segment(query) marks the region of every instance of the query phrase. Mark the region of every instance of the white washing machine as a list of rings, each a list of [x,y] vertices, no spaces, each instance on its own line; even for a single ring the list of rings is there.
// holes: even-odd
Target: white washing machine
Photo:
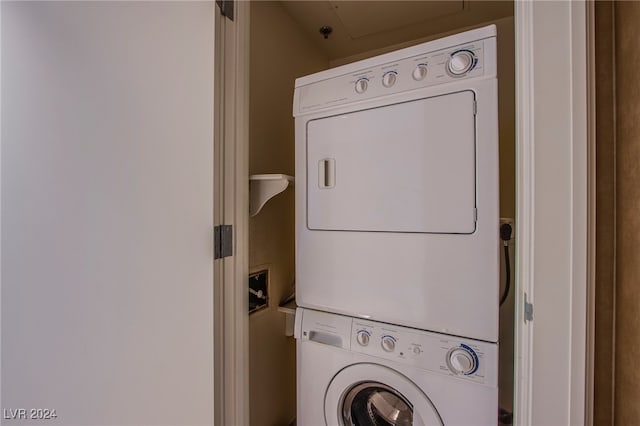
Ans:
[[[497,344],[465,339],[334,314],[299,308],[296,314],[295,334],[297,341],[297,424],[307,426],[361,426],[490,425],[494,426],[498,423]]]
[[[296,129],[296,288],[297,305],[493,342],[498,341],[499,258],[498,135],[496,59],[496,28],[492,25],[296,79],[294,102]]]

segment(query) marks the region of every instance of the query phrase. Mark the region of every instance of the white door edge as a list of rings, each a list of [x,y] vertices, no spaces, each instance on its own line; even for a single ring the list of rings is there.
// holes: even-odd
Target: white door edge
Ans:
[[[525,294],[528,302],[532,303],[533,291],[532,285],[534,281],[533,270],[533,242],[532,238],[533,200],[533,147],[531,143],[533,136],[533,108],[534,94],[532,85],[533,75],[533,4],[529,2],[516,2],[514,9],[515,26],[516,94],[516,213],[516,240],[515,319],[514,334],[515,338],[514,359],[514,425],[531,425],[531,371],[532,367],[530,355],[532,346],[532,335],[530,323],[524,321],[524,312]]]
[[[584,3],[551,3],[526,1],[515,3],[516,56],[517,200],[517,243],[516,266],[517,274],[514,424],[583,424],[585,420],[586,324],[587,267],[586,262],[587,209],[586,74],[586,7]],[[558,165],[558,160],[565,168],[558,175],[552,187],[544,175]],[[552,117],[540,110],[560,102],[564,108],[563,114]],[[528,302],[533,304],[533,321],[525,322],[525,294]],[[559,205],[550,201],[555,197],[567,199],[566,203]],[[551,32],[555,37],[553,45],[547,42]],[[548,90],[564,84],[564,90]],[[556,219],[567,226],[554,226]],[[556,129],[556,134],[549,135],[548,128]],[[544,196],[546,190],[556,195],[550,197]],[[550,252],[559,254],[552,258]]]
[[[234,2],[234,20],[221,17],[220,46],[222,51],[220,60],[221,80],[218,86],[222,93],[218,101],[221,110],[218,116],[223,124],[219,147],[220,166],[224,183],[218,188],[223,206],[219,213],[219,224],[233,225],[233,256],[218,260],[221,272],[216,289],[220,302],[218,316],[222,325],[218,327],[216,371],[218,375],[215,425],[219,426],[234,425],[249,425],[249,333],[248,300],[246,289],[248,276],[249,195],[248,153],[249,95],[249,8],[250,2]]]

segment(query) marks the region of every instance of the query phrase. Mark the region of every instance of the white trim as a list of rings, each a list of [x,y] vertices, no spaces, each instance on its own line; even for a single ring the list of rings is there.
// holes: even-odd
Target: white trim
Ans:
[[[514,424],[585,424],[586,322],[587,268],[586,263],[587,199],[586,28],[586,7],[584,2],[540,2],[522,1],[515,4],[516,39],[517,215],[517,245],[516,367]],[[525,324],[523,320],[524,293],[534,305],[534,320]]]
[[[223,97],[222,42],[221,17],[219,8],[215,6],[214,30],[214,143],[214,226],[222,223],[222,203],[224,163],[221,156],[224,132],[223,122],[224,116]],[[214,265],[214,309],[213,313],[214,317],[214,425],[222,425],[225,409],[224,374],[224,307],[223,288],[224,278],[221,260],[215,260]]]
[[[533,41],[533,2],[516,2],[514,11],[515,27],[516,115],[516,236],[516,285],[514,338],[515,342],[514,371],[514,425],[528,425],[532,423],[531,389],[532,365],[531,355],[533,344],[533,335],[530,322],[524,322],[524,311],[525,295],[529,304],[534,302],[533,284],[534,280],[534,234],[533,229],[535,180],[534,169],[534,146],[533,108],[534,102],[533,79],[534,70]]]
[[[595,337],[595,297],[596,275],[596,163],[596,78],[595,51],[595,2],[591,1],[587,3],[587,17],[586,21],[587,29],[587,129],[588,152],[587,167],[587,248],[587,337],[586,372],[585,425],[589,426],[593,425],[594,393]]]
[[[2,137],[2,105],[2,82],[2,53],[1,42],[0,45],[0,164],[1,166],[2,150],[2,145],[1,141]],[[1,229],[0,225],[0,318],[3,316],[1,307],[2,305],[1,289],[2,287],[2,264],[1,260],[2,258]],[[2,6],[0,3],[0,36],[2,33]],[[2,346],[1,342],[2,340],[0,337],[0,367],[2,364]],[[2,390],[1,379],[0,381],[0,401],[3,401],[2,396]],[[2,187],[2,179],[0,178],[0,188]],[[2,175],[2,169],[0,166],[0,176]],[[1,193],[0,189],[0,205],[1,207]],[[2,321],[0,320],[0,331]],[[0,216],[0,222],[1,220],[1,214]],[[1,208],[0,212],[3,211]]]
[[[236,410],[233,424],[229,421],[224,424],[249,425],[249,330],[248,297],[247,289],[249,270],[249,129],[250,49],[250,16],[249,2],[235,2],[235,17],[237,24],[237,50],[236,65],[233,70],[236,74],[237,79],[235,96],[237,104],[235,124],[236,128],[235,148],[236,166],[234,184],[234,193],[236,198],[234,220],[237,230],[234,235],[235,253],[235,277],[234,284],[236,312],[234,314],[238,326],[235,331],[238,339],[235,356],[240,367],[234,374],[237,382],[236,395]]]
[[[222,382],[217,389],[222,393],[215,401],[223,406],[216,411],[216,426],[249,425],[249,333],[247,283],[248,276],[249,218],[249,158],[248,145],[249,87],[249,2],[235,2],[234,21],[224,18],[221,23],[222,67],[222,142],[219,152],[223,169],[222,176],[223,184],[218,188],[222,192],[223,206],[220,215],[222,224],[233,224],[233,256],[218,260],[222,266],[222,287],[215,290],[220,296],[221,303],[217,317],[224,323],[217,330],[222,334],[217,344],[221,344],[219,365]]]
[[[571,207],[572,211],[571,260],[572,295],[571,300],[571,397],[570,424],[585,424],[587,356],[587,236],[588,229],[587,166],[588,157],[587,108],[587,10],[586,3],[571,4],[571,43],[572,115],[571,119],[572,129],[572,185],[571,190],[573,198]]]

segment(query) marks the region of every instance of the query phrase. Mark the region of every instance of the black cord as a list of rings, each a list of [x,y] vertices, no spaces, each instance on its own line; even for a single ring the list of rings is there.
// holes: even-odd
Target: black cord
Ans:
[[[505,269],[505,288],[502,295],[500,299],[499,306],[502,306],[506,300],[509,294],[511,277],[510,276],[510,263],[508,242],[511,238],[512,228],[508,223],[503,223],[500,228],[500,237],[504,243]]]
[[[506,300],[509,293],[510,287],[510,268],[509,249],[508,245],[504,244],[505,266],[505,288],[501,297],[499,305],[502,306]]]

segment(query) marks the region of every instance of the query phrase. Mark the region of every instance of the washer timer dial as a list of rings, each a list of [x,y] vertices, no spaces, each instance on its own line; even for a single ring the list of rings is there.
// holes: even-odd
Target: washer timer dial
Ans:
[[[450,349],[447,354],[446,361],[448,367],[453,373],[461,375],[469,375],[474,373],[478,367],[478,358],[475,352],[467,345],[462,344],[458,347],[455,347]]]

